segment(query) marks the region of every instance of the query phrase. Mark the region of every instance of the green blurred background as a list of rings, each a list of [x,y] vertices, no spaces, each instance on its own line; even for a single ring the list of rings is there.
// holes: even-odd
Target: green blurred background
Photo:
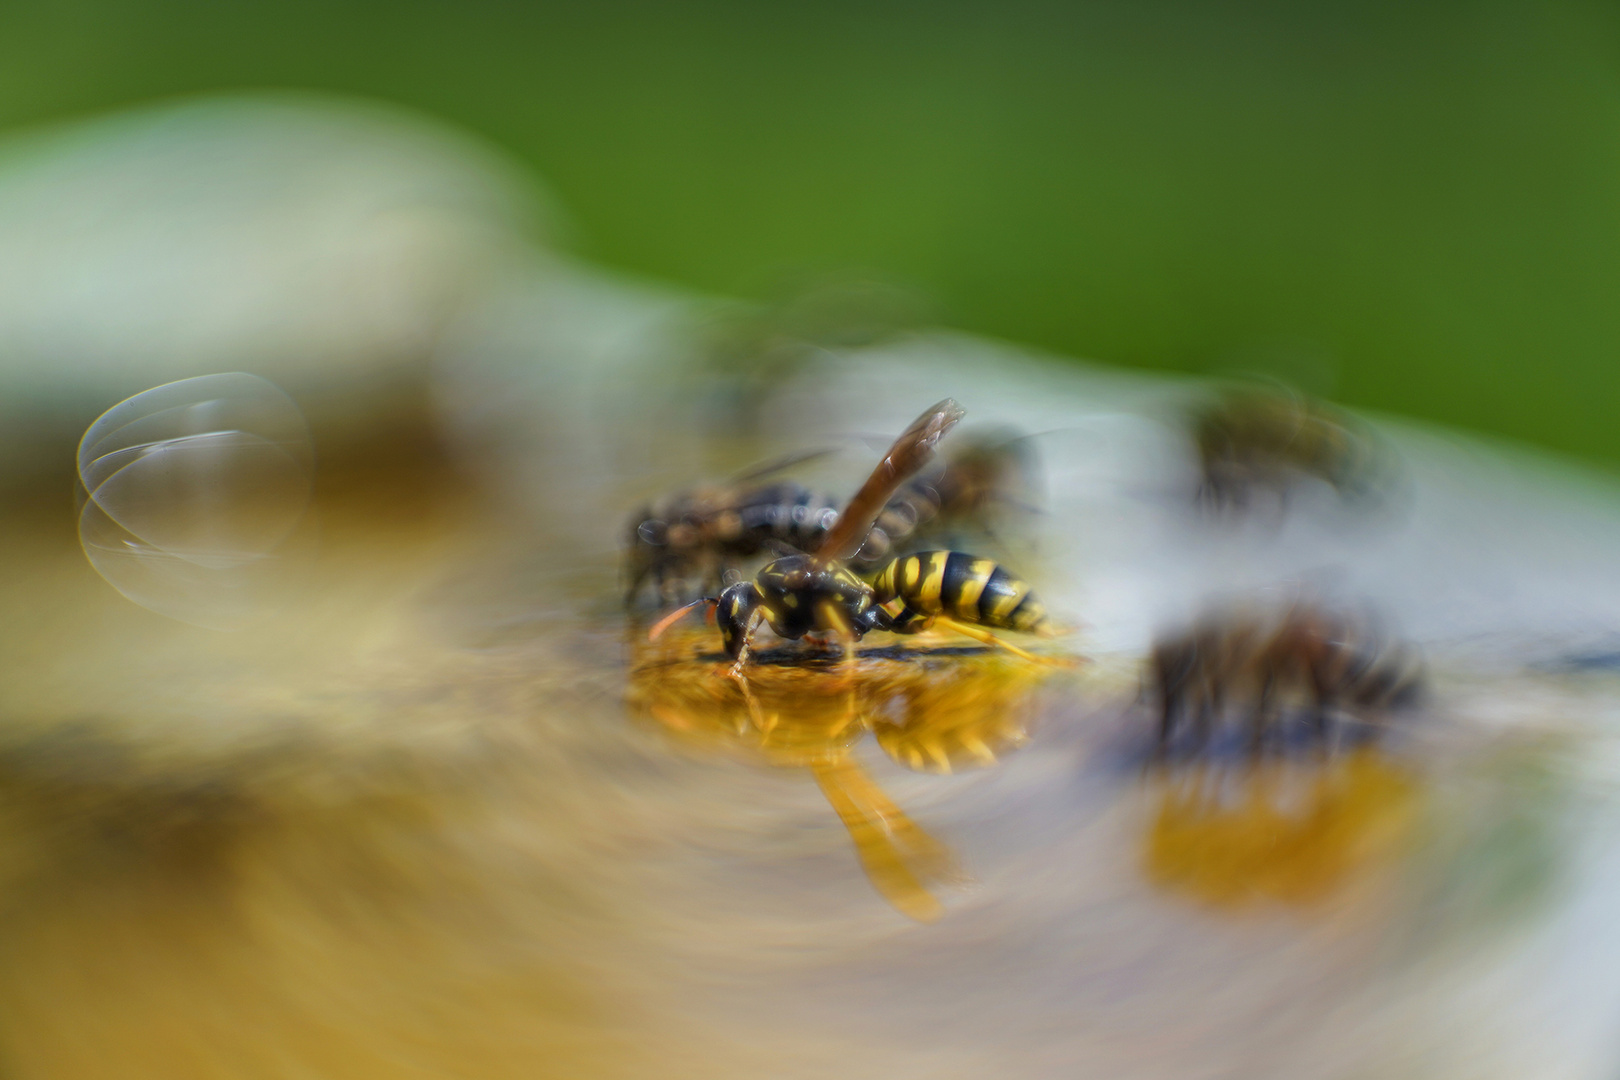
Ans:
[[[1620,248],[1620,10],[1597,4],[1324,4],[839,2],[815,4],[601,2],[563,5],[472,0],[253,0],[52,0],[0,6],[0,125],[14,129],[149,100],[221,89],[311,88],[387,99],[434,114],[483,135],[537,170],[570,213],[574,248],[611,266],[712,291],[759,295],[795,273],[857,270],[918,287],[955,326],[1112,363],[1189,371],[1271,371],[1356,405],[1444,420],[1619,464]]]

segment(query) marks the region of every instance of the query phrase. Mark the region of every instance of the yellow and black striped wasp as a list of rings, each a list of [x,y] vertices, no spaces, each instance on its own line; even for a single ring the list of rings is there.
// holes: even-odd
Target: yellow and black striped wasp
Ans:
[[[990,560],[955,551],[926,551],[891,559],[864,578],[845,564],[861,550],[871,529],[896,491],[933,459],[939,441],[965,414],[955,400],[947,399],[928,409],[898,438],[837,520],[828,528],[814,554],[794,553],[769,562],[752,581],[737,582],[714,597],[703,597],[671,613],[652,628],[652,639],[697,605],[712,606],[734,677],[740,676],[749,660],[752,637],[763,622],[780,637],[796,640],[816,631],[834,635],[843,643],[847,659],[853,659],[855,643],[874,629],[908,635],[935,626],[1002,647],[1032,660],[1038,658],[994,636],[990,628],[1051,634],[1046,612],[1025,582]]]

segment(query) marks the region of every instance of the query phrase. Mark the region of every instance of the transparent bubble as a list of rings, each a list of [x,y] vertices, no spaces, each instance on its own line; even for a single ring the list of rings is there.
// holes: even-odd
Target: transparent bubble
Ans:
[[[313,450],[307,424],[293,400],[267,380],[240,372],[180,380],[137,394],[107,411],[88,429],[79,446],[78,470],[84,496],[79,525],[81,544],[95,569],[127,598],[151,610],[185,622],[218,629],[238,629],[273,614],[280,606],[289,573],[306,561],[310,547],[308,510],[312,492]]]

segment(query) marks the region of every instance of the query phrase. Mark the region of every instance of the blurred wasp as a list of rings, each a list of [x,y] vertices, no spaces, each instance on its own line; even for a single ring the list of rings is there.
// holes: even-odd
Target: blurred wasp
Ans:
[[[880,630],[909,635],[935,625],[1037,659],[991,634],[988,628],[1051,634],[1045,611],[1027,584],[990,560],[955,551],[928,551],[890,559],[865,580],[845,563],[862,549],[873,525],[898,489],[933,458],[938,442],[965,414],[958,404],[948,398],[926,411],[899,437],[811,554],[793,554],[769,562],[752,581],[735,583],[715,597],[700,598],[671,613],[651,629],[651,639],[696,606],[707,604],[715,610],[725,651],[733,660],[732,675],[740,676],[749,659],[751,638],[763,622],[779,636],[795,641],[812,632],[830,632],[843,642],[847,658],[853,659],[855,643],[869,631]]]
[[[788,458],[751,471],[727,483],[678,492],[641,508],[630,522],[626,559],[626,603],[632,603],[650,577],[660,601],[684,600],[683,590],[723,587],[726,576],[743,561],[771,550],[776,543],[799,549],[813,547],[839,517],[832,500],[793,480],[764,482],[765,477],[824,453],[819,451]]]
[[[1248,388],[1227,390],[1194,410],[1188,424],[1198,459],[1201,479],[1196,499],[1201,506],[1218,513],[1247,510],[1256,497],[1267,496],[1281,506],[1300,481],[1315,480],[1328,484],[1344,500],[1366,501],[1380,494],[1388,482],[1392,464],[1390,454],[1366,427],[1347,414],[1299,394]]]
[[[1207,741],[1212,727],[1223,720],[1228,702],[1235,699],[1247,710],[1251,723],[1251,745],[1257,747],[1276,724],[1283,699],[1301,700],[1309,708],[1318,737],[1326,736],[1329,711],[1343,710],[1368,721],[1380,721],[1390,711],[1415,704],[1424,678],[1422,662],[1412,647],[1382,632],[1368,621],[1302,601],[1279,614],[1227,609],[1206,612],[1189,630],[1159,638],[1153,648],[1150,664],[1161,707],[1159,746],[1166,749],[1178,728],[1189,723],[1200,746]]]

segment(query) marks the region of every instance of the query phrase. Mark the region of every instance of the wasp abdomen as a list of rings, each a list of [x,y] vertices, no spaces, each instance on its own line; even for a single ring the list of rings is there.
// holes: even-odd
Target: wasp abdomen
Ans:
[[[987,627],[1031,632],[1044,626],[1046,613],[1028,584],[991,560],[953,551],[926,551],[898,558],[886,565],[873,582],[874,600],[888,609],[897,632],[920,628],[914,625],[934,616],[942,615]]]

